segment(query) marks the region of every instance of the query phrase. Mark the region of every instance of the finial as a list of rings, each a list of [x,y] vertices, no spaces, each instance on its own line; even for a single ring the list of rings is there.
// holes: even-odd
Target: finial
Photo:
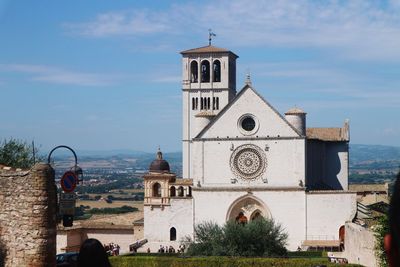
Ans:
[[[162,154],[160,147],[161,146],[158,146],[157,157],[158,160],[162,160],[163,159]]]
[[[209,45],[211,45],[212,37],[216,37],[216,34],[212,32],[212,31],[211,27],[208,31],[209,31]]]
[[[245,84],[250,85],[252,85],[250,74],[250,73],[249,69],[246,75],[246,77]]]

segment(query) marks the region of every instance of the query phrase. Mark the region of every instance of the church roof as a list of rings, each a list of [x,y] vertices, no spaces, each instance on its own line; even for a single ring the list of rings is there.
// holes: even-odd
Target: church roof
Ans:
[[[230,53],[237,57],[239,57],[238,56],[229,50],[225,49],[226,48],[221,48],[210,45],[202,47],[186,50],[179,53],[183,54],[200,53],[216,53],[221,52]]]
[[[308,139],[315,139],[323,141],[348,141],[348,138],[346,138],[346,134],[344,132],[344,128],[307,128],[306,131],[306,135]]]
[[[169,163],[165,160],[163,159],[162,154],[162,153],[159,149],[157,153],[157,156],[155,160],[153,160],[149,167],[149,172],[164,173],[168,173],[170,172],[170,168]]]
[[[210,123],[194,138],[201,138],[201,137],[218,119],[223,116],[223,114],[227,112],[231,107],[244,93],[248,89],[253,91],[266,105],[270,107],[272,111],[276,113],[288,126],[300,136],[302,136],[301,135],[298,130],[291,125],[275,108],[258,93],[250,84],[246,84],[242,89],[235,97],[232,101],[229,102],[218,114],[214,119],[210,121]]]

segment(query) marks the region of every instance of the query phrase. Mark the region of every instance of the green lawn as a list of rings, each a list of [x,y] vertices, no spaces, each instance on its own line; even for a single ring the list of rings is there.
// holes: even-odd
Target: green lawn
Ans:
[[[246,267],[250,266],[257,267],[281,267],[285,266],[296,267],[312,267],[320,265],[324,265],[328,267],[337,267],[338,265],[333,263],[328,262],[328,258],[319,257],[311,258],[253,258],[219,257],[192,257],[162,256],[120,256],[118,257],[111,257],[110,260],[113,267]],[[355,267],[361,265],[350,264],[346,265],[340,265],[341,266],[351,266]]]

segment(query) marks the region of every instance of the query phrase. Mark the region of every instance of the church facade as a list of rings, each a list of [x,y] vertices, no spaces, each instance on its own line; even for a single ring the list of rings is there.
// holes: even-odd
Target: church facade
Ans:
[[[171,245],[176,248],[185,237],[193,237],[194,225],[207,221],[213,221],[221,225],[230,220],[239,220],[249,221],[261,216],[272,219],[283,227],[288,234],[288,249],[294,250],[300,247],[320,246],[324,245],[340,246],[342,236],[341,232],[346,221],[352,221],[356,213],[356,194],[348,190],[348,160],[349,126],[346,120],[341,128],[306,128],[306,113],[298,108],[293,108],[282,115],[254,89],[248,76],[244,86],[238,93],[236,89],[236,60],[238,56],[228,50],[209,45],[204,47],[182,51],[183,149],[183,178],[177,178],[175,174],[170,173],[168,162],[163,159],[160,150],[150,167],[149,173],[145,177],[144,226],[144,237],[149,241],[143,249],[157,250],[159,246]]]

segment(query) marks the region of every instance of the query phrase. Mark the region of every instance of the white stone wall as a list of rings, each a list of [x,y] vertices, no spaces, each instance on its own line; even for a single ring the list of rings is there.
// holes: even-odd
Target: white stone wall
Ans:
[[[320,191],[319,192],[307,193],[307,240],[339,240],[339,228],[348,221],[352,221],[356,213],[356,194],[348,192],[340,191],[337,192],[333,191],[328,192]]]
[[[378,266],[374,248],[376,240],[372,231],[361,226],[353,223],[346,223],[345,228],[345,250],[342,256],[348,259],[349,263],[360,264],[367,267],[376,267]]]
[[[274,111],[270,105],[266,104],[252,89],[248,88],[242,94],[232,105],[229,110],[224,113],[201,137],[204,138],[214,138],[219,137],[224,138],[228,136],[231,138],[242,137],[248,137],[238,128],[238,121],[241,116],[245,114],[253,114],[258,122],[258,131],[251,136],[256,137],[299,137],[299,136],[286,120]]]
[[[300,246],[305,237],[305,191],[254,191],[251,195],[261,200],[265,205],[270,215],[276,222],[281,224],[289,236],[288,241],[288,249],[293,250]],[[227,213],[231,205],[238,199],[247,195],[247,190],[239,191],[195,191],[194,189],[193,194],[195,201],[194,205],[195,209],[194,213],[196,214],[195,223],[197,224],[206,221],[213,221],[221,225],[225,223],[228,215]]]
[[[193,231],[193,219],[192,198],[185,198],[181,199],[177,198],[171,198],[170,201],[171,206],[165,206],[164,209],[154,206],[152,210],[150,206],[144,206],[144,238],[148,239],[149,243],[143,247],[145,248],[150,247],[152,252],[159,248],[159,244],[165,245],[170,243],[170,228],[175,227],[177,235],[177,241],[173,242],[175,249],[177,244],[188,235],[192,237]]]
[[[194,186],[199,181],[204,185],[224,185],[241,186],[245,185],[254,186],[294,186],[298,187],[301,179],[304,185],[305,177],[305,143],[304,139],[266,140],[244,140],[240,141],[234,139],[230,140],[197,141],[193,142],[193,150],[197,152],[193,156],[192,160],[193,164],[192,171],[192,177],[194,177]],[[235,177],[231,170],[230,161],[233,152],[231,149],[233,144],[234,149],[244,144],[252,144],[257,146],[265,152],[267,163],[266,171],[263,176],[254,181],[249,181],[238,179],[237,184],[231,184],[231,178]],[[267,183],[264,182],[262,178],[267,178]],[[265,151],[265,147],[268,147],[268,151]]]
[[[326,166],[325,181],[328,185],[332,185],[332,187],[344,190],[348,190],[348,144],[344,142],[331,142],[326,144]]]

